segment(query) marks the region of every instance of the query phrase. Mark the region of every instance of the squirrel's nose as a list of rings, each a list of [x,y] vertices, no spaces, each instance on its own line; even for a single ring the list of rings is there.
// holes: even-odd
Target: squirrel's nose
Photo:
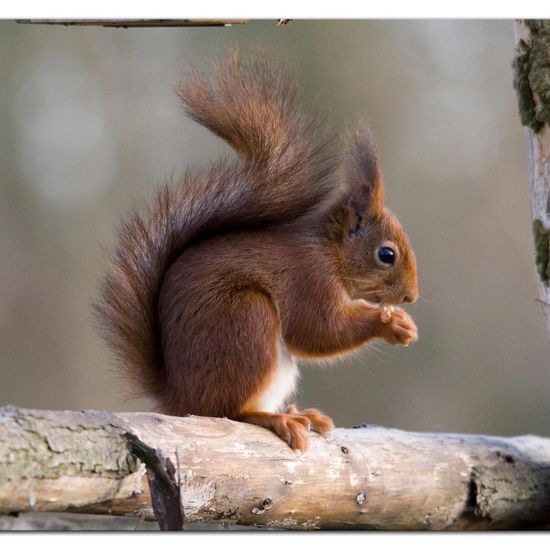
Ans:
[[[414,303],[418,298],[418,292],[416,291],[411,291],[403,296],[403,302]]]

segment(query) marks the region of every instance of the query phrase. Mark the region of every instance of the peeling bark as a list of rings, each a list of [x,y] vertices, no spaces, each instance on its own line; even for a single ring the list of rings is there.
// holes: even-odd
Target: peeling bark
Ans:
[[[194,524],[207,522],[289,529],[389,529],[393,530],[494,529],[543,528],[550,526],[550,440],[534,436],[506,438],[450,434],[411,433],[374,426],[335,430],[327,440],[317,434],[310,434],[310,449],[300,457],[274,435],[261,428],[224,419],[196,417],[179,418],[153,414],[22,410],[7,406],[0,410],[0,513],[29,512],[75,512],[134,516],[154,520],[145,468],[134,455],[125,434],[129,432],[180,466],[181,500],[186,520]]]
[[[181,503],[180,484],[175,475],[177,471],[169,458],[165,459],[161,451],[148,446],[133,434],[127,432],[125,436],[130,444],[132,454],[138,458],[145,464],[153,510],[160,529],[164,531],[182,531],[184,524],[184,515]]]

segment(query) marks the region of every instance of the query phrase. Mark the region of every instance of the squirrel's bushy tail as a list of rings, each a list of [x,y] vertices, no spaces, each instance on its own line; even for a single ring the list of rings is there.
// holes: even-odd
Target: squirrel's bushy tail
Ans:
[[[336,167],[331,141],[314,120],[303,116],[296,102],[296,89],[284,69],[278,69],[264,54],[245,60],[236,51],[211,65],[207,74],[192,68],[177,85],[177,92],[191,117],[228,142],[240,154],[237,164],[219,163],[206,172],[188,170],[179,185],[162,187],[149,211],[135,214],[122,223],[119,233],[119,241],[108,273],[102,282],[101,295],[95,307],[100,328],[128,375],[134,379],[138,388],[153,395],[161,393],[164,383],[162,352],[157,314],[159,292],[164,275],[169,266],[190,243],[215,232],[289,222],[322,207],[331,199],[334,188],[330,176]]]
[[[321,118],[306,117],[300,108],[297,99],[298,88],[293,82],[286,68],[277,66],[270,57],[260,51],[244,59],[237,49],[216,62],[211,63],[204,73],[192,67],[183,79],[176,84],[176,91],[190,117],[226,141],[239,155],[245,169],[251,177],[258,176],[263,180],[249,183],[250,189],[259,194],[257,198],[261,200],[268,194],[272,195],[273,208],[293,217],[297,212],[291,205],[295,200],[301,209],[309,209],[317,205],[332,189],[327,176],[334,167],[330,137]],[[281,216],[274,212],[275,217]]]

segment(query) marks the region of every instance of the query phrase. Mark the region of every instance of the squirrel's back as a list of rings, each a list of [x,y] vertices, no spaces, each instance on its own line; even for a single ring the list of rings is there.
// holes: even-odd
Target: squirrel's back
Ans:
[[[107,341],[117,356],[123,368],[142,392],[158,395],[162,392],[165,381],[158,315],[158,302],[163,279],[170,266],[191,244],[212,234],[242,229],[286,223],[324,208],[331,200],[336,190],[331,178],[336,164],[332,141],[315,121],[301,113],[296,100],[297,90],[284,69],[275,66],[268,57],[256,54],[253,58],[243,59],[236,50],[210,66],[204,73],[192,67],[175,87],[189,116],[228,142],[238,154],[237,162],[219,162],[207,171],[188,170],[178,185],[162,187],[149,210],[133,214],[121,224],[118,243],[107,274],[102,282],[100,298],[95,307],[100,326]]]

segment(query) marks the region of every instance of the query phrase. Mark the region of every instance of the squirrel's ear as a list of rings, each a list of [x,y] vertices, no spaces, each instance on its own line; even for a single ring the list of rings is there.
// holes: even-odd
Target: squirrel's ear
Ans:
[[[381,213],[383,208],[384,193],[383,182],[379,159],[372,135],[367,128],[363,128],[348,137],[345,143],[343,168],[344,172],[344,187],[346,191],[348,213],[350,224],[355,226],[355,230],[359,229],[362,221],[378,217]],[[353,227],[348,228],[353,231]]]

